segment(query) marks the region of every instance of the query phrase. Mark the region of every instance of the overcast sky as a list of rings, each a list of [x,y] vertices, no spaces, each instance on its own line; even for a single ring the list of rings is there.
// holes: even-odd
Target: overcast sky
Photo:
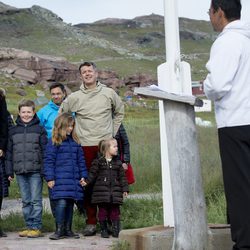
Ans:
[[[0,0],[4,3],[15,7],[22,8],[30,7],[33,5],[38,5],[52,11],[64,20],[64,22],[73,24],[82,23],[90,23],[102,19],[110,17],[117,18],[124,18],[131,19],[137,16],[146,15],[153,13],[157,14],[164,15],[164,0]],[[178,0],[178,11],[180,17],[186,17],[201,20],[209,20],[207,13],[210,4],[210,0]],[[242,20],[250,21],[250,0],[242,0],[242,4],[243,8],[242,13]]]

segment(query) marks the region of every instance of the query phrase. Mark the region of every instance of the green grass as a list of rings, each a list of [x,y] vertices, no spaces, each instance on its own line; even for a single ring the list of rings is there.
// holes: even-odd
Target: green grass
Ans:
[[[122,219],[123,228],[128,229],[146,227],[154,225],[162,225],[163,223],[163,207],[162,200],[157,198],[151,197],[151,199],[127,199],[124,203],[121,209]]]
[[[42,85],[30,85],[22,87],[13,87],[13,84],[17,84],[17,82],[5,86],[0,83],[0,87],[5,89],[6,91],[6,100],[9,112],[14,115],[15,118],[18,112],[18,104],[21,100],[25,99],[29,99],[34,101],[37,97],[36,92],[36,90],[42,90],[44,91],[41,86]],[[16,91],[21,90],[25,91],[26,95],[24,96],[18,95]],[[48,99],[50,98],[48,92],[45,91],[46,95]],[[40,107],[38,106],[37,105],[36,110],[39,110]]]
[[[121,207],[121,224],[123,229],[131,229],[140,228],[163,224],[163,206],[162,201],[163,200],[151,197],[151,199],[126,199]],[[226,223],[226,212],[225,199],[223,194],[218,194],[217,196],[209,197],[207,205],[207,215],[208,223]],[[21,214],[16,214],[12,213],[6,217],[2,218],[2,227],[5,231],[9,231],[9,232],[22,230],[25,226],[23,218]],[[55,223],[52,214],[44,210],[42,219],[43,223],[42,232],[53,232],[55,229]],[[74,214],[73,223],[73,229],[77,232],[81,232],[85,226],[85,217],[81,215],[75,210]]]
[[[103,69],[106,70],[113,70],[122,78],[126,77],[127,76],[137,74],[141,74],[146,73],[144,74],[149,74],[154,78],[152,79],[157,79],[156,74],[157,74],[156,70],[157,66],[164,62],[157,59],[155,60],[135,59],[127,57],[111,57],[113,58],[108,58],[103,60],[97,61],[98,67]]]
[[[207,197],[207,212],[208,210],[207,217],[207,221],[210,223],[221,224],[225,224],[227,223],[226,218],[226,204],[225,197],[223,192],[219,191],[218,193],[211,194],[211,196],[209,197]]]
[[[114,243],[111,248],[111,250],[130,250],[130,246],[129,242],[120,240],[119,241]]]
[[[162,201],[157,199],[141,199],[137,200],[133,199],[126,199],[121,209],[121,223],[123,229],[145,227],[155,225],[159,225],[163,224]],[[2,228],[7,231],[17,231],[22,230],[25,226],[24,220],[21,214],[16,214],[12,213],[6,217],[2,218]],[[42,219],[43,223],[43,228],[41,229],[45,232],[51,232],[55,230],[55,223],[52,214],[44,210]],[[85,216],[81,215],[75,210],[73,221],[73,227],[76,232],[81,232],[85,226]]]

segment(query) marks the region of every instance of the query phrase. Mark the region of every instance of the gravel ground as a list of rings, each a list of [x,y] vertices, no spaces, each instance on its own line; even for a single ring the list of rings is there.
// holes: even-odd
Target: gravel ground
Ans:
[[[0,238],[0,250],[58,250],[56,249],[65,250],[111,250],[113,246],[119,239],[111,237],[107,239],[101,238],[99,233],[95,236],[89,237],[85,237],[80,233],[80,239],[63,239],[55,241],[49,239],[49,235],[52,233],[44,233],[43,237],[37,238],[38,239],[23,238],[19,237],[17,232],[7,232],[8,237]],[[4,199],[3,205],[1,213],[2,217],[7,216],[12,213],[22,213],[22,204],[21,199]],[[49,198],[44,198],[43,201],[44,209],[50,211]]]
[[[17,235],[17,233],[7,233],[8,237],[0,238],[0,250],[58,250],[56,249],[65,250],[111,250],[114,245],[119,239],[111,237],[107,239],[102,238],[98,235],[90,237],[85,237],[81,235],[80,239],[72,239],[50,240],[49,237],[50,234],[45,234],[41,237],[34,239],[26,238],[22,238]]]

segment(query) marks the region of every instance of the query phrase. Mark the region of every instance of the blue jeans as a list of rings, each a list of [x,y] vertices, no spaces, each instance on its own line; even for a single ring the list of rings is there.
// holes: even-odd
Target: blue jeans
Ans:
[[[38,229],[40,230],[42,226],[42,211],[43,207],[42,202],[42,186],[43,184],[42,179],[40,173],[26,173],[28,174],[24,174],[16,175],[18,185],[21,193],[22,201],[22,209],[25,222],[27,228],[30,229]]]
[[[72,223],[73,216],[73,212],[74,200],[72,199],[57,199],[56,202],[55,212],[56,218],[56,223],[59,225],[63,225],[65,224],[71,227]]]

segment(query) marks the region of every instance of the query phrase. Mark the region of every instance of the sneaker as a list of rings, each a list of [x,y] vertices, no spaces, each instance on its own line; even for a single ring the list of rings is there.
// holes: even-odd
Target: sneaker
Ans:
[[[92,224],[87,224],[83,232],[83,235],[86,236],[92,236],[96,234],[96,225]]]
[[[7,234],[5,232],[4,233],[0,227],[0,238],[3,237],[7,237]]]
[[[42,234],[40,230],[36,229],[32,229],[31,231],[30,229],[27,235],[28,238],[37,238],[42,236]]]
[[[28,234],[30,230],[29,229],[25,229],[25,230],[19,232],[19,237],[27,237]]]

